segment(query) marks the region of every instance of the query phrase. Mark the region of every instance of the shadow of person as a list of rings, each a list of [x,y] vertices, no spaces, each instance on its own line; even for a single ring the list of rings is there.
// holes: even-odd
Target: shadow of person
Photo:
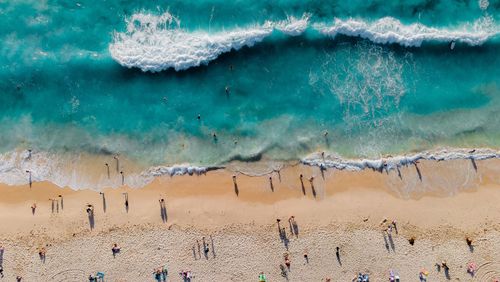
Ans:
[[[311,182],[311,187],[312,193],[314,198],[316,198],[317,195],[314,184]]]
[[[303,195],[306,195],[306,192],[304,183],[302,177],[300,177],[301,186]]]
[[[270,188],[273,193],[274,191],[274,186],[272,181],[272,177],[269,177]]]
[[[386,236],[385,232],[384,231],[383,236],[384,242],[386,250],[387,250],[389,253],[390,249],[387,237]]]
[[[472,254],[474,251],[474,246],[472,244],[468,244],[469,250]]]
[[[451,280],[450,274],[449,273],[449,269],[448,267],[444,267],[444,273],[447,280]]]
[[[295,222],[297,221],[293,221],[292,225],[294,234],[295,234],[298,239],[299,232],[299,228],[297,223]]]
[[[388,237],[389,243],[392,250],[395,251],[395,245],[391,234],[389,232]]]
[[[92,211],[88,213],[88,217],[90,229],[93,230],[95,226],[95,221],[94,214]]]
[[[337,262],[338,262],[340,266],[342,266],[342,262],[341,261],[339,247],[336,247],[336,256]]]
[[[216,254],[214,246],[214,241],[212,235],[210,235],[211,245],[213,258],[216,258]]]
[[[402,180],[402,176],[399,166],[396,167],[398,176],[400,179],[401,180]]]
[[[104,193],[101,192],[102,198],[103,212],[106,213],[107,206],[106,203],[106,199]]]
[[[167,221],[167,215],[166,208],[163,206],[161,206],[160,209],[161,217],[163,222],[166,223]]]
[[[238,185],[235,181],[234,183],[234,191],[237,197],[238,195],[239,197],[239,192]]]
[[[195,247],[194,245],[192,248],[192,250],[193,256],[196,261],[197,259]]]
[[[415,168],[418,175],[420,181],[422,181],[422,175],[420,170],[418,166],[417,167],[417,163],[414,163]]]
[[[470,159],[472,164],[475,171],[477,172],[478,168],[477,167],[477,163],[476,165],[475,159],[471,158]]]

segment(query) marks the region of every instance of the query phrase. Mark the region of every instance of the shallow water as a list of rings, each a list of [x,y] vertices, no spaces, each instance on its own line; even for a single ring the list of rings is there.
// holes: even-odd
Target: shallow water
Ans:
[[[322,1],[231,1],[170,1],[167,7],[160,2],[135,3],[82,1],[11,1],[0,4],[0,37],[3,43],[0,53],[0,151],[4,157],[30,148],[49,157],[49,164],[56,160],[66,162],[81,154],[111,158],[115,154],[120,154],[143,169],[153,166],[187,163],[197,166],[223,165],[230,161],[282,161],[299,160],[316,151],[326,151],[348,158],[378,158],[382,155],[427,150],[439,147],[499,147],[500,109],[499,13],[500,1],[377,1],[340,1],[327,4]],[[2,173],[17,171],[25,177],[20,162],[4,162],[0,166]],[[452,39],[456,43],[450,51]]]

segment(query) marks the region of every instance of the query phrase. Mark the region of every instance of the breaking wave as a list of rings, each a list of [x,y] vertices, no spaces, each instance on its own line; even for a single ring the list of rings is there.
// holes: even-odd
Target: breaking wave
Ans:
[[[385,158],[375,159],[345,159],[336,155],[315,153],[301,160],[302,165],[316,166],[324,169],[331,168],[340,170],[357,171],[368,169],[381,172],[396,170],[404,166],[416,165],[421,160],[443,161],[458,160],[482,160],[500,158],[500,152],[492,149],[444,149],[436,151],[426,151],[412,155],[390,156]]]
[[[123,66],[130,68],[135,67],[144,71],[157,72],[172,68],[178,71],[207,64],[222,54],[245,47],[251,47],[268,37],[275,31],[291,36],[298,36],[309,30],[333,38],[339,35],[358,37],[369,40],[377,44],[399,44],[406,47],[419,47],[423,42],[428,41],[449,43],[453,41],[473,46],[482,44],[499,33],[499,29],[491,16],[485,16],[470,24],[465,24],[453,29],[429,27],[420,23],[406,24],[392,17],[386,17],[370,22],[358,19],[336,19],[331,23],[311,23],[311,14],[306,14],[299,18],[289,16],[286,20],[274,22],[268,21],[263,24],[214,32],[210,32],[202,30],[191,31],[181,28],[179,19],[167,12],[160,15],[144,13],[138,13],[126,20],[128,29],[124,32],[115,32],[112,43],[108,47],[113,59]]]

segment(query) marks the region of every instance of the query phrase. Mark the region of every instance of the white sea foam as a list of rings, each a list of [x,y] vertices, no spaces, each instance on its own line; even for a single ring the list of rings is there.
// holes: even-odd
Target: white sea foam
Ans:
[[[127,33],[115,33],[113,43],[108,47],[113,58],[122,65],[128,67],[137,67],[144,71],[156,72],[171,68],[182,70],[208,63],[224,53],[239,49],[245,46],[251,47],[256,43],[261,41],[275,30],[279,30],[289,35],[299,35],[307,28],[309,18],[308,14],[299,19],[291,17],[284,21],[276,23],[270,22],[245,28],[209,33],[205,31],[187,31],[180,28],[180,21],[168,13],[157,15],[139,13],[132,16],[127,25]]]
[[[334,155],[325,154],[324,158],[320,153],[315,153],[301,160],[302,163],[306,165],[315,166],[326,169],[328,168],[332,168],[340,170],[357,171],[368,169],[379,171],[388,171],[395,170],[403,166],[415,165],[420,160],[446,161],[453,160],[483,160],[496,158],[500,158],[500,151],[496,151],[491,149],[478,149],[474,150],[468,149],[444,149],[436,151],[426,151],[411,155],[394,156],[377,159],[347,159]]]
[[[368,22],[355,19],[344,20],[336,19],[333,24],[314,24],[315,28],[325,35],[333,37],[340,35],[359,37],[366,39],[379,44],[390,44],[395,43],[409,47],[419,47],[425,41],[430,41],[447,42],[456,41],[474,46],[480,45],[499,32],[498,28],[492,23],[493,19],[488,17],[479,19],[471,25],[464,25],[453,30],[442,28],[429,27],[425,25],[418,23],[407,25],[396,19],[391,17],[385,17],[373,22]]]
[[[112,179],[108,179],[104,173],[100,172],[96,175],[83,169],[90,167],[78,157],[69,157],[43,152],[34,152],[29,159],[27,151],[15,151],[0,155],[0,183],[11,185],[25,185],[29,183],[29,175],[27,171],[31,172],[31,179],[36,189],[36,182],[45,181],[51,182],[60,187],[68,187],[75,190],[84,189],[93,189],[98,190],[105,187],[121,187],[121,178],[114,174]],[[447,161],[452,160],[482,160],[500,158],[500,151],[489,149],[479,149],[475,150],[465,149],[445,149],[437,151],[428,151],[410,155],[397,156],[378,159],[347,159],[334,155],[327,154],[323,157],[318,153],[313,154],[301,160],[302,164],[326,169],[331,168],[341,170],[358,171],[369,169],[382,172],[396,170],[404,166],[414,165],[421,160]],[[126,185],[133,188],[141,188],[152,182],[156,177],[186,175],[203,175],[212,170],[224,168],[225,167],[203,167],[186,164],[151,167],[141,172],[131,172],[126,174],[125,181]],[[255,175],[249,172],[244,174]],[[274,168],[271,172],[280,168]],[[229,169],[233,168],[230,163]]]
[[[33,152],[30,157],[28,151],[14,151],[0,155],[0,183],[11,185],[25,185],[29,183],[31,172],[31,179],[33,183],[44,181],[48,181],[60,187],[68,187],[75,190],[84,189],[98,189],[106,187],[117,187],[121,186],[121,178],[115,174],[110,180],[105,174],[104,171],[96,174],[91,171],[84,171],[90,166],[77,155],[71,156],[53,154],[45,152]],[[199,175],[204,174],[208,171],[216,169],[219,167],[205,167],[191,166],[187,164],[182,165],[162,166],[152,167],[141,172],[127,172],[125,175],[125,184],[130,187],[137,188],[143,187],[153,181],[155,177],[164,176],[193,175]]]
[[[487,9],[489,5],[489,1],[487,0],[479,0],[479,2],[478,3],[481,10],[485,10]]]
[[[499,34],[499,29],[491,17],[487,16],[479,19],[471,24],[467,24],[451,29],[430,27],[419,23],[407,25],[392,17],[385,17],[375,21],[369,22],[357,19],[336,19],[330,24],[320,23],[310,24],[311,15],[306,14],[299,18],[290,16],[284,21],[272,22],[224,31],[210,32],[201,30],[189,31],[181,28],[180,20],[169,13],[157,15],[145,13],[137,13],[127,20],[127,32],[115,32],[113,41],[109,46],[109,50],[113,59],[122,65],[130,68],[135,67],[145,71],[156,72],[172,68],[178,71],[207,64],[222,54],[245,47],[250,47],[271,35],[275,30],[291,36],[299,35],[310,29],[318,31],[322,34],[333,38],[338,35],[360,37],[378,44],[390,44],[395,43],[404,46],[418,47],[425,41],[449,42],[454,41],[474,46],[482,44],[490,38]]]

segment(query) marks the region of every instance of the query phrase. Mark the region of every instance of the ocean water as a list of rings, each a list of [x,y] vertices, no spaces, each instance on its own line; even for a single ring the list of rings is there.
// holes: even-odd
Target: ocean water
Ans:
[[[324,151],[333,159],[377,159],[386,155],[403,155],[446,147],[464,158],[470,157],[459,148],[491,148],[488,154],[496,157],[500,144],[500,0],[308,1],[283,0],[275,1],[174,0],[170,1],[0,1],[0,181],[11,184],[27,183],[26,170],[32,171],[34,180],[48,180],[75,188],[117,184],[106,181],[104,162],[113,163],[113,155],[120,155],[130,185],[141,186],[155,175],[183,173],[203,173],[208,167],[224,166],[233,161],[274,163],[300,160],[314,165],[314,153]],[[94,167],[87,173],[83,167]]]

